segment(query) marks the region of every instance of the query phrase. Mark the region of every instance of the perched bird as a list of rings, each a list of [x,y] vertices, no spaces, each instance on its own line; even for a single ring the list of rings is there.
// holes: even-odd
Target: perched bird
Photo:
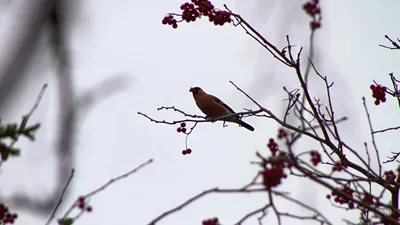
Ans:
[[[215,119],[219,117],[227,116],[228,115],[235,114],[235,112],[227,105],[218,98],[212,95],[208,94],[198,87],[193,87],[189,89],[192,93],[195,100],[196,104],[203,113],[208,117]],[[221,120],[236,123],[242,126],[251,131],[254,131],[254,128],[250,125],[241,120],[238,115],[233,115],[235,116],[225,117],[219,120]]]

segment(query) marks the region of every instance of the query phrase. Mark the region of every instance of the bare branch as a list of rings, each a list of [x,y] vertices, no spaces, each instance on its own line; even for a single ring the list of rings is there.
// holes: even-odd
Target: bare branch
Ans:
[[[115,178],[113,178],[106,183],[100,187],[85,195],[81,196],[82,197],[85,199],[89,198],[94,195],[102,191],[114,183],[121,180],[126,178],[135,173],[144,167],[152,163],[153,161],[153,159],[149,159],[149,160],[143,163],[137,167]],[[79,202],[79,197],[66,212],[63,217],[63,219],[67,218],[74,208],[78,206]]]
[[[148,223],[148,225],[154,225],[159,221],[171,214],[180,210],[197,200],[211,193],[245,193],[260,192],[264,192],[267,190],[263,189],[250,189],[246,188],[236,189],[220,189],[216,187],[216,188],[209,189],[198,194],[184,202],[178,206],[172,209],[165,212]]]
[[[385,35],[385,38],[389,40],[391,43],[393,47],[391,47],[383,45],[380,44],[379,46],[387,49],[394,50],[398,50],[400,49],[400,45],[393,40],[387,35]]]
[[[370,129],[371,136],[372,142],[375,152],[376,155],[379,168],[379,176],[383,175],[382,174],[382,165],[380,159],[379,153],[377,145],[375,141],[374,131],[373,129],[371,120],[370,115],[367,108],[365,99],[363,96],[362,101],[363,99],[363,104],[367,117]]]
[[[63,197],[66,191],[66,190],[70,183],[74,175],[75,170],[73,168],[71,171],[71,174],[62,192],[59,200],[51,215],[46,224],[47,225],[49,225],[54,217],[56,212],[60,205],[63,201]]]

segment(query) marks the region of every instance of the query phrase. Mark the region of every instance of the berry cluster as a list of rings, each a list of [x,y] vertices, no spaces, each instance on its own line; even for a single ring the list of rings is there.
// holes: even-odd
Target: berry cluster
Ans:
[[[381,101],[382,102],[386,102],[386,92],[387,88],[385,86],[379,85],[371,85],[370,88],[372,91],[372,97],[375,98],[375,105],[379,105]]]
[[[261,173],[263,180],[263,184],[265,188],[269,190],[270,189],[279,185],[280,184],[282,179],[287,177],[288,176],[284,173],[284,169],[285,167],[281,164],[282,165],[271,166],[273,167],[264,169]]]
[[[282,128],[281,127],[278,131],[277,139],[278,137],[278,139],[282,139],[287,137],[287,132]]]
[[[395,171],[390,170],[389,171],[385,171],[384,174],[385,180],[390,184],[394,185],[395,183],[396,176],[394,172]]]
[[[209,17],[209,21],[214,23],[216,25],[223,25],[232,21],[231,17],[231,13],[227,11],[215,9],[213,4],[207,0],[191,0],[192,3],[186,2],[179,7],[182,11],[182,15],[176,14],[169,14],[164,17],[161,24],[167,25],[171,25],[175,30],[178,26],[178,22],[187,21],[187,23],[196,21],[197,18],[201,18],[201,16],[205,16]],[[175,20],[174,16],[180,16],[181,18],[179,21]]]
[[[171,25],[175,30],[178,27],[177,22],[176,18],[175,20],[174,17],[172,15],[168,15],[164,17],[162,21],[162,24],[167,25],[165,24]]]
[[[0,206],[0,224],[13,224],[18,216],[16,213],[10,213],[8,207],[1,203]]]
[[[193,151],[189,148],[188,148],[182,151],[183,156],[184,155],[193,153],[191,152]]]
[[[232,21],[230,17],[232,15],[227,11],[213,11],[215,12],[210,12],[208,16],[209,17],[209,21],[214,23],[214,25],[219,25],[221,26],[225,24],[226,23],[230,23]]]
[[[186,2],[187,3],[182,4],[180,8],[182,11],[183,9],[182,16],[182,20],[184,20],[189,23],[189,22],[194,21],[200,16],[200,12],[196,9],[195,8],[194,4]]]
[[[339,161],[337,163],[336,161],[332,168],[332,172],[338,171],[339,172],[345,169],[346,167],[347,169],[347,164],[343,162]]]
[[[206,0],[192,0],[192,2],[196,5],[199,12],[203,15],[208,16],[209,12],[213,12],[212,11],[214,8],[214,6],[210,1]]]
[[[214,217],[216,218],[213,218],[205,220],[202,221],[202,225],[219,225],[219,223],[218,218]]]
[[[317,166],[320,162],[321,164],[322,159],[320,153],[317,151],[315,150],[310,152],[311,157],[311,161],[314,166]]]
[[[354,209],[354,204],[349,198],[338,193],[338,191],[334,190],[333,189],[331,193],[333,197],[334,196],[335,196],[334,200],[336,203],[343,204],[348,204],[348,208],[350,209]],[[353,190],[346,186],[343,187],[339,189],[339,190],[343,192],[352,197],[354,192]],[[328,197],[329,198],[330,198],[329,194]]]
[[[275,156],[277,151],[278,151],[278,145],[274,140],[273,138],[270,138],[268,143],[267,146],[271,152],[273,156]]]
[[[320,24],[321,18],[321,10],[319,6],[319,0],[310,0],[310,1],[305,3],[303,6],[303,8],[310,17],[312,17],[312,21],[310,22],[310,26],[312,30],[313,30],[317,29],[321,27],[321,22]]]
[[[79,209],[84,210],[86,210],[88,212],[92,212],[93,209],[92,206],[87,206],[86,202],[85,201],[85,197],[81,196],[78,199],[78,205]]]
[[[180,133],[180,132],[185,133],[186,133],[186,123],[183,122],[181,123],[179,128],[177,128],[177,132]]]

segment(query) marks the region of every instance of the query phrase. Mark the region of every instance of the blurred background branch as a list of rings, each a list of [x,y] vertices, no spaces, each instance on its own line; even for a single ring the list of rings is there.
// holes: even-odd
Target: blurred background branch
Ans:
[[[36,214],[49,215],[57,203],[74,163],[73,147],[74,143],[79,110],[83,109],[85,112],[100,100],[127,87],[122,85],[128,82],[118,75],[103,81],[97,86],[85,92],[75,100],[76,95],[71,72],[71,58],[68,44],[70,39],[69,34],[70,29],[67,25],[72,15],[76,14],[77,4],[73,1],[49,0],[33,0],[31,1],[12,1],[7,4],[7,13],[1,22],[1,27],[11,29],[2,29],[6,33],[0,42],[0,48],[3,52],[3,56],[0,60],[0,109],[5,109],[19,88],[23,88],[22,82],[30,75],[28,68],[35,57],[41,56],[38,52],[42,43],[40,41],[43,36],[47,36],[50,42],[46,43],[50,48],[51,58],[50,65],[54,65],[59,95],[59,112],[57,126],[57,140],[55,148],[57,178],[55,190],[46,198],[30,196],[26,193],[19,193],[7,198],[1,195],[0,200],[19,208]],[[64,198],[68,198],[68,192]]]

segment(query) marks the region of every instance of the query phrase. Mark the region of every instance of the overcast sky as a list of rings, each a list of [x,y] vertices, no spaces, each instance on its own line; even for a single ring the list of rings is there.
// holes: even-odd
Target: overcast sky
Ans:
[[[216,27],[204,19],[193,24],[180,24],[177,31],[160,23],[166,12],[177,12],[182,1],[86,0],[71,25],[72,35],[70,44],[73,56],[73,70],[74,84],[78,95],[105,79],[115,76],[129,86],[91,108],[80,120],[75,147],[76,175],[70,188],[71,195],[59,212],[63,213],[79,195],[87,193],[152,157],[155,162],[131,177],[117,183],[91,199],[94,210],[92,214],[84,215],[76,224],[107,224],[130,225],[146,224],[157,216],[203,190],[215,187],[238,188],[248,183],[259,168],[248,163],[255,160],[255,151],[267,153],[266,143],[269,138],[276,136],[277,124],[271,120],[256,118],[245,119],[255,128],[254,133],[232,124],[225,128],[219,123],[198,125],[187,142],[194,152],[188,156],[182,156],[181,152],[185,147],[184,136],[176,132],[176,126],[155,124],[137,115],[138,110],[158,119],[181,119],[179,114],[155,110],[161,106],[175,106],[188,112],[200,114],[188,90],[192,86],[198,86],[220,98],[235,110],[256,107],[230,84],[229,80],[233,81],[269,109],[281,115],[284,107],[282,85],[291,89],[299,87],[294,72],[278,62],[238,27],[228,26]],[[388,72],[400,75],[400,53],[380,48],[377,44],[388,44],[383,36],[400,37],[395,25],[400,18],[398,11],[399,1],[355,1],[337,0],[322,2],[323,22],[316,36],[316,60],[319,71],[334,81],[334,104],[338,116],[349,116],[350,120],[341,126],[343,137],[363,154],[363,142],[370,140],[361,98],[366,96],[376,129],[400,124],[397,103],[392,99],[378,107],[374,107],[369,87],[372,79],[390,86]],[[8,114],[1,117],[8,121],[18,121],[30,108],[44,82],[49,83],[49,87],[31,121],[43,123],[35,143],[22,140],[18,143],[23,149],[23,157],[11,160],[4,165],[0,178],[3,194],[25,191],[40,198],[53,190],[55,171],[54,150],[57,125],[57,86],[47,47],[43,47],[43,51],[20,93],[16,102]],[[298,1],[227,1],[213,0],[214,5],[221,8],[224,3],[245,18],[281,49],[285,43],[285,35],[289,34],[294,45],[308,47],[308,20]],[[238,195],[214,195],[196,202],[159,223],[163,225],[200,224],[203,219],[218,216],[222,224],[233,224],[250,211],[261,207],[266,201],[266,194]],[[316,187],[313,183],[290,179],[284,181],[279,190],[291,191],[294,196],[322,210],[335,224],[341,220],[326,200],[327,191]],[[398,133],[392,132],[377,139],[383,157],[396,148],[394,139]],[[47,218],[20,211],[17,224],[44,224]],[[322,81],[313,80],[311,87],[314,94],[323,97]],[[310,150],[315,144],[305,141],[297,145],[298,151]],[[278,202],[279,207],[301,213],[299,209],[291,204]],[[344,217],[357,221],[357,215],[338,210]],[[266,221],[275,223],[275,217],[271,213]],[[295,221],[289,224],[308,224]],[[255,224],[255,219],[246,224]]]

